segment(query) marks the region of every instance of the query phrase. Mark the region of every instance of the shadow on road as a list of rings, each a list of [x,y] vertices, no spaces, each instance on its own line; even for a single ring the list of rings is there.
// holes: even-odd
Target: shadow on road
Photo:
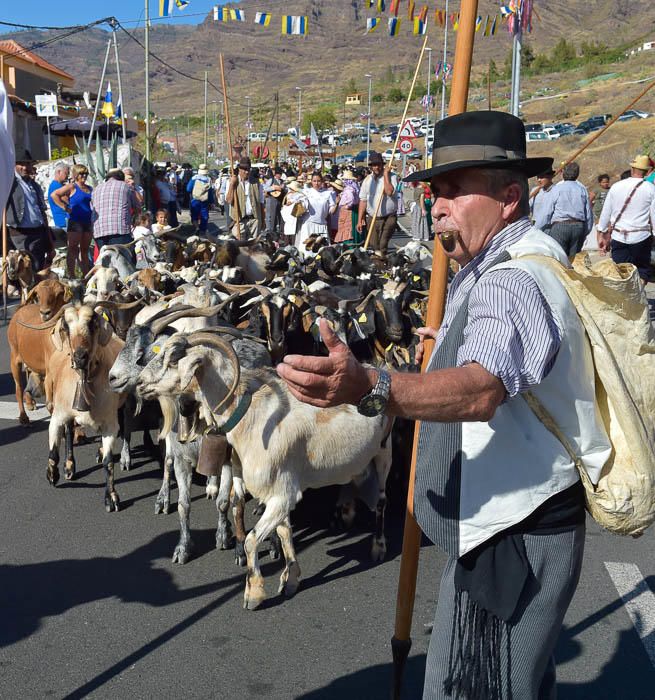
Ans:
[[[228,579],[183,590],[178,590],[169,571],[152,566],[155,560],[169,559],[178,539],[176,531],[158,537],[127,555],[119,558],[101,557],[84,560],[68,559],[16,566],[0,564],[0,619],[4,620],[0,628],[0,647],[12,644],[36,631],[44,618],[62,614],[73,607],[115,596],[123,602],[137,602],[156,607],[163,607],[230,587],[230,591],[219,598],[224,602],[243,589],[243,573],[240,571]]]
[[[28,426],[23,426],[18,423],[18,418],[16,418],[16,424],[0,428],[0,447],[17,443],[28,438],[33,434],[40,433],[48,430],[48,423],[44,421],[34,421]],[[43,467],[45,472],[47,453],[47,440],[44,444],[45,452]]]
[[[392,662],[386,664],[379,664],[342,677],[335,680],[325,687],[301,695],[295,696],[295,700],[324,700],[328,698],[339,698],[339,700],[358,700],[378,698],[389,698],[391,694],[392,672]],[[425,668],[425,655],[409,657],[404,673],[402,698],[414,700],[421,697],[423,688],[423,679]]]

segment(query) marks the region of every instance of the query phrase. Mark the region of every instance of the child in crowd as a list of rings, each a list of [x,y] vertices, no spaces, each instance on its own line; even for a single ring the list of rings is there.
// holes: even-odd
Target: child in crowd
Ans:
[[[168,214],[167,210],[163,209],[157,210],[155,215],[156,221],[152,226],[152,232],[156,234],[165,231],[172,229],[168,221]]]
[[[145,212],[138,215],[136,219],[136,225],[133,230],[132,233],[134,240],[138,240],[144,236],[152,234],[151,226],[152,220],[150,212]]]

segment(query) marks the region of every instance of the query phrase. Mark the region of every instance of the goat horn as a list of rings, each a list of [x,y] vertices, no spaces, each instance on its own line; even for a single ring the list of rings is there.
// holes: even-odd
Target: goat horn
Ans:
[[[191,309],[174,310],[169,314],[157,320],[150,325],[152,333],[156,336],[160,334],[168,325],[181,318],[186,317],[210,317],[215,315],[229,303],[235,299],[237,295],[232,295],[217,305],[206,308],[201,308],[191,307]]]
[[[100,307],[105,308],[116,310],[126,310],[134,308],[138,305],[146,302],[141,298],[131,302],[117,302],[110,300],[99,301],[94,304],[94,308]]]
[[[215,287],[221,288],[228,292],[242,294],[254,289],[256,290],[265,297],[272,294],[272,290],[259,284],[255,284],[235,285],[226,283],[219,280],[215,280],[214,283]]]
[[[95,273],[99,268],[101,266],[95,265],[88,271],[84,278],[84,281],[87,282]]]
[[[50,320],[46,322],[41,324],[33,325],[16,318],[16,322],[20,325],[26,328],[39,331],[49,329],[54,327],[65,311],[65,310],[73,305],[69,303],[62,306],[59,310]]]
[[[187,339],[190,346],[204,345],[208,345],[223,352],[233,364],[234,370],[234,378],[231,386],[226,395],[216,406],[212,408],[212,413],[218,413],[231,399],[236,391],[240,380],[240,365],[238,357],[231,344],[219,335],[215,335],[201,331],[189,335]]]

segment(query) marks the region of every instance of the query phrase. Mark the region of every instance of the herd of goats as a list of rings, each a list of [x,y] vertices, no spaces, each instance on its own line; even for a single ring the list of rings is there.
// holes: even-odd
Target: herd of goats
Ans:
[[[51,269],[35,275],[28,254],[12,250],[6,262],[8,280],[21,290],[22,302],[11,319],[7,332],[20,422],[27,425],[37,397],[44,396],[50,416],[47,479],[53,486],[59,481],[60,441],[65,443],[64,478],[75,478],[74,444],[88,431],[102,436],[98,456],[105,474],[104,504],[109,513],[121,509],[114,479],[115,448],[121,436],[120,467],[129,471],[132,435],[143,430],[143,446],[160,460],[164,475],[154,510],[168,513],[172,471],[177,484],[180,537],[172,561],[185,564],[192,552],[189,518],[191,476],[201,460],[218,462],[207,471],[207,496],[217,500],[218,520],[216,547],[226,550],[235,540],[236,562],[247,567],[244,607],[254,610],[267,597],[256,551],[268,537],[272,555],[286,559],[278,591],[293,596],[301,579],[292,539],[290,514],[307,488],[344,484],[338,509],[346,526],[353,521],[355,497],[363,498],[376,515],[371,557],[378,562],[385,557],[384,515],[386,483],[399,426],[386,417],[367,418],[351,406],[319,409],[297,401],[273,369],[286,353],[325,354],[317,320],[324,318],[361,361],[413,372],[414,354],[427,301],[431,263],[430,250],[415,241],[381,259],[365,249],[333,245],[324,237],[310,237],[301,248],[279,248],[264,236],[245,243],[229,237],[187,238],[175,230],[140,239],[136,256],[132,246],[104,246],[85,280],[64,280]],[[243,523],[247,494],[258,500],[258,521],[249,533]],[[232,505],[235,535],[227,515]],[[158,443],[150,438],[150,429],[158,434]]]

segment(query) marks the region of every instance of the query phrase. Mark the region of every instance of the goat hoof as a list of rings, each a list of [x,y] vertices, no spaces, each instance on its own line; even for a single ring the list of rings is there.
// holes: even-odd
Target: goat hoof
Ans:
[[[66,480],[71,480],[75,477],[76,469],[76,465],[74,460],[66,460],[64,468],[64,475]]]
[[[244,546],[243,542],[237,541],[235,547],[235,564],[239,567],[244,567],[246,564],[246,558]]]
[[[223,529],[217,529],[216,534],[216,549],[223,550],[229,549],[231,542],[232,538],[232,534],[228,527]]]
[[[54,461],[49,459],[48,461],[47,474],[47,478],[50,484],[54,486],[58,483],[60,475],[57,465]]]
[[[192,542],[189,541],[187,544],[178,544],[174,551],[172,558],[172,563],[180,564],[183,565],[187,563],[191,557],[192,552],[193,548]]]
[[[35,400],[30,393],[26,392],[23,396],[24,403],[27,410],[32,411],[36,410],[37,406]]]
[[[371,560],[374,562],[381,562],[385,559],[386,553],[386,543],[384,540],[380,540],[374,539],[372,544],[371,551]]]
[[[130,471],[131,467],[131,460],[125,459],[126,460],[122,459],[120,461],[120,467],[122,471]]]
[[[79,445],[86,444],[88,440],[83,428],[76,426],[74,430],[74,435],[73,442],[75,446]],[[98,458],[98,463],[102,462],[102,457]]]
[[[298,589],[301,577],[300,567],[296,561],[291,561],[280,576],[280,583],[278,591],[279,593],[283,593],[287,597],[291,597],[295,595]]]
[[[244,595],[243,608],[249,610],[256,610],[267,598],[265,589],[262,581],[259,581],[251,583],[247,581]]]
[[[26,413],[23,413],[19,415],[19,424],[25,426],[30,425],[30,420]]]
[[[108,496],[105,496],[105,508],[108,513],[114,512],[118,512],[120,508],[120,501],[118,495],[115,493],[113,493]]]
[[[281,543],[279,538],[276,533],[272,533],[270,539],[269,556],[271,560],[279,560],[281,555]]]
[[[170,505],[170,497],[164,497],[160,495],[157,497],[155,505],[155,514],[168,514]]]
[[[103,460],[103,456],[102,449],[103,448],[99,447],[96,454],[96,462],[97,464],[101,464]],[[77,444],[79,443],[74,443]]]

